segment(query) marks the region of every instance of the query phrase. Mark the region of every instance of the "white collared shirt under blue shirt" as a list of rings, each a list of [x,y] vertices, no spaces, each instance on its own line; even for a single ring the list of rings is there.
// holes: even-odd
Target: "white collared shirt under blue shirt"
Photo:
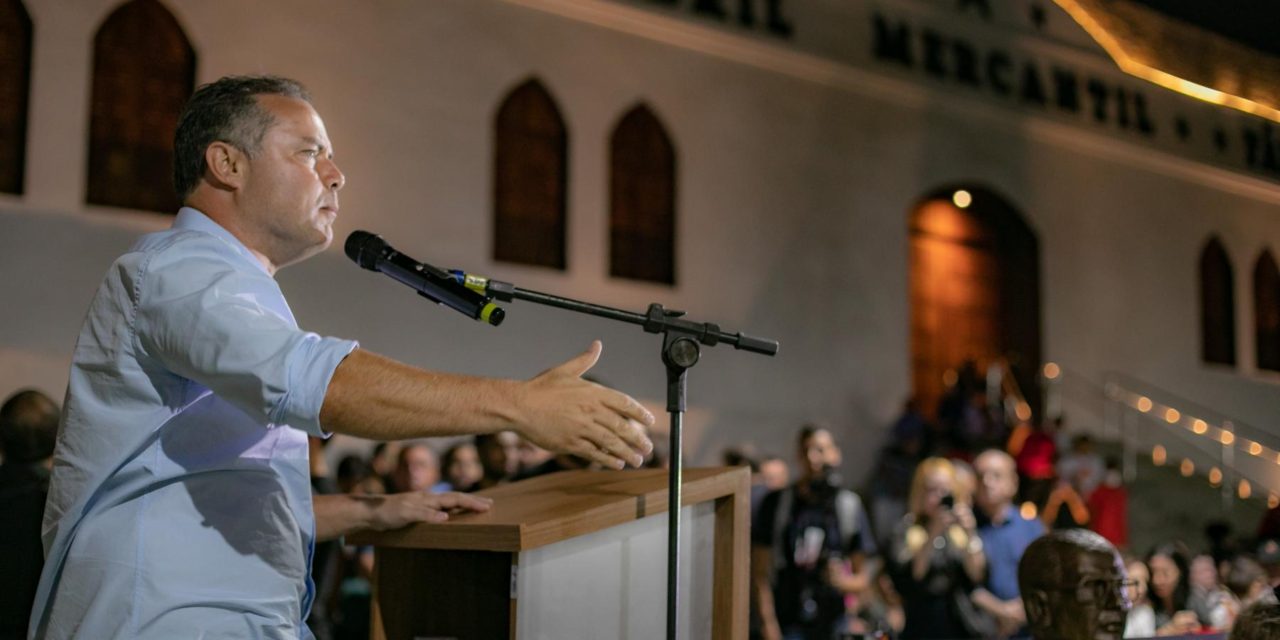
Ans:
[[[325,435],[319,423],[320,408],[333,371],[357,343],[301,332],[274,278],[232,234],[195,209],[182,208],[170,230],[146,235],[112,265],[92,301],[75,348],[43,525],[46,562],[32,614],[31,638],[309,638],[304,622],[314,594],[310,566],[315,530],[309,479],[307,435]]]

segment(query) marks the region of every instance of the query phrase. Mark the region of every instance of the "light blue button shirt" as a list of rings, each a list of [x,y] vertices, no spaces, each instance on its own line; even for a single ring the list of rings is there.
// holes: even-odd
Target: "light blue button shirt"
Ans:
[[[318,415],[333,370],[357,344],[300,331],[278,285],[258,260],[230,233],[195,209],[182,208],[170,230],[147,235],[112,265],[92,302],[75,348],[43,527],[46,562],[33,609],[30,636],[38,638],[305,638],[311,635],[303,623],[314,593],[309,570],[315,530],[309,480],[307,434],[323,435]]]

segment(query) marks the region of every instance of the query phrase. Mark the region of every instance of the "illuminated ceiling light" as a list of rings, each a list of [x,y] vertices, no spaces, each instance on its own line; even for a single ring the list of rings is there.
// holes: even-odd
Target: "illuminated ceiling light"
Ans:
[[[1016,410],[1016,415],[1019,420],[1026,421],[1031,419],[1031,409],[1028,403],[1022,402],[1017,405]]]
[[[1220,435],[1220,442],[1225,445],[1230,445],[1235,441],[1235,437],[1233,433],[1227,430],[1223,430]]]
[[[1166,449],[1161,445],[1155,445],[1152,452],[1152,460],[1154,465],[1158,466],[1162,466],[1165,464],[1167,457]]]
[[[1056,379],[1061,373],[1060,367],[1056,363],[1050,362],[1045,365],[1043,370],[1045,379]]]
[[[1185,477],[1191,476],[1195,470],[1195,465],[1190,459],[1183,459],[1180,465],[1180,473]]]
[[[1168,423],[1173,424],[1177,423],[1181,419],[1181,414],[1177,410],[1172,408],[1169,408],[1165,411],[1164,418]]]
[[[1212,486],[1217,487],[1221,485],[1223,478],[1222,471],[1216,467],[1212,467],[1209,472],[1208,477],[1209,481]]]
[[[1120,41],[1090,13],[1084,4],[1095,4],[1092,0],[1085,2],[1081,0],[1055,0],[1110,56],[1124,72],[1166,88],[1200,100],[1236,109],[1280,123],[1280,109],[1248,99],[1195,83],[1154,67],[1129,55]]]
[[[952,197],[952,201],[958,208],[965,209],[971,205],[973,199],[971,193],[966,190],[961,189],[955,191]]]
[[[1140,396],[1137,401],[1136,408],[1140,411],[1145,413],[1149,412],[1152,408],[1153,404],[1151,400],[1144,396]]]
[[[1204,420],[1200,419],[1196,419],[1193,423],[1192,429],[1194,433],[1202,435],[1206,433],[1208,428],[1207,424]]]
[[[1268,497],[1268,508],[1273,509],[1280,507],[1280,497],[1275,494],[1270,494]]]
[[[1247,499],[1251,497],[1251,486],[1247,480],[1242,479],[1239,483],[1237,494],[1240,499]]]
[[[1025,519],[1030,520],[1037,517],[1037,507],[1033,502],[1027,501],[1020,506],[1020,515]],[[1274,494],[1272,497],[1275,498]]]
[[[1248,449],[1249,453],[1255,456],[1260,456],[1263,452],[1263,448],[1261,444],[1257,442],[1253,442],[1248,445]]]

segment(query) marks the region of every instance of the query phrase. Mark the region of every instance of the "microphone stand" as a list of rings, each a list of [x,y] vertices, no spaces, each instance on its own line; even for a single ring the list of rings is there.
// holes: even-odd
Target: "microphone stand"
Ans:
[[[679,554],[682,493],[682,431],[687,395],[687,371],[699,361],[701,345],[711,346],[726,342],[738,349],[771,356],[776,355],[779,347],[777,341],[721,331],[717,324],[693,322],[683,318],[685,312],[665,309],[659,304],[650,304],[646,313],[641,314],[520,288],[510,284],[454,270],[449,273],[468,288],[505,302],[521,300],[641,326],[648,333],[661,333],[663,337],[661,357],[666,369],[667,389],[667,408],[670,418],[670,463],[669,468],[667,584],[666,640],[677,640],[679,588]]]

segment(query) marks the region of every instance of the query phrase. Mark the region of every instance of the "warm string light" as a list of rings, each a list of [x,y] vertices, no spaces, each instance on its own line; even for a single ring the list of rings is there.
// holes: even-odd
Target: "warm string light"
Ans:
[[[1054,380],[1062,373],[1060,367],[1056,363],[1050,362],[1044,365],[1043,371],[1045,379]]]
[[[1031,419],[1031,410],[1030,405],[1024,402],[1018,404],[1015,411],[1019,420],[1026,421]]]
[[[973,202],[972,194],[966,190],[961,189],[954,192],[952,200],[956,207],[963,209],[967,209]]]
[[[1157,413],[1169,424],[1181,424],[1197,435],[1207,435],[1225,446],[1235,445],[1240,449],[1256,457],[1272,458],[1280,466],[1280,450],[1270,449],[1259,442],[1244,438],[1237,437],[1233,430],[1235,426],[1229,421],[1222,422],[1222,427],[1213,427],[1202,419],[1184,415],[1175,408],[1155,403],[1147,396],[1122,391],[1112,383],[1108,383],[1107,390],[1108,395],[1117,399],[1122,399],[1127,395],[1126,404],[1143,413]]]
[[[1170,425],[1181,425],[1196,435],[1208,437],[1226,447],[1233,446],[1253,456],[1275,461],[1280,466],[1280,451],[1269,448],[1257,441],[1236,436],[1232,421],[1223,421],[1220,426],[1211,425],[1203,419],[1186,415],[1173,407],[1157,403],[1147,396],[1127,391],[1114,383],[1109,382],[1103,388],[1107,397],[1125,404],[1142,413],[1158,416]],[[1154,466],[1163,466],[1168,463],[1168,451],[1162,444],[1155,444],[1151,451],[1151,459]],[[1217,488],[1223,485],[1225,478],[1223,470],[1215,466],[1209,469],[1207,478],[1211,486]],[[1237,485],[1235,493],[1241,500],[1254,496],[1252,484],[1242,478]],[[1179,465],[1179,473],[1186,478],[1195,474],[1196,465],[1190,458],[1183,458]],[[1269,508],[1280,508],[1280,494],[1268,493],[1267,500]],[[1052,378],[1046,365],[1045,378]]]
[[[1037,507],[1032,501],[1023,502],[1020,508],[1020,514],[1023,518],[1029,520],[1037,518]]]

